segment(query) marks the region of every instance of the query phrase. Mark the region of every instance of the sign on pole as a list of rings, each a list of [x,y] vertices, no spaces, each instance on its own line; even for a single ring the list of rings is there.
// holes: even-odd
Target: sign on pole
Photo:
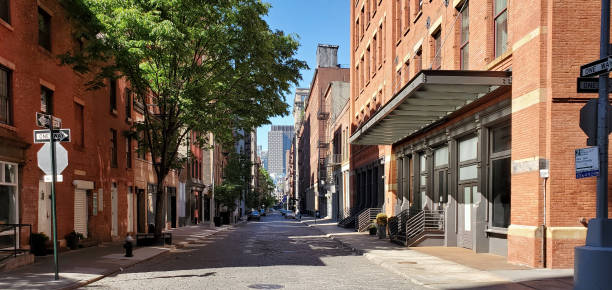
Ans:
[[[70,129],[54,129],[53,132],[53,137],[54,141],[59,142],[70,142]],[[34,143],[49,143],[51,138],[51,135],[50,130],[34,130]]]
[[[49,128],[49,123],[52,122],[53,128],[61,128],[62,120],[59,118],[46,114],[38,112],[36,114],[36,123],[38,127],[45,128]]]
[[[37,153],[38,167],[47,175],[52,176],[52,172],[51,147],[51,143],[45,143]],[[56,176],[62,173],[68,164],[68,153],[66,149],[60,144],[56,144],[55,154],[56,164]]]
[[[599,60],[581,66],[580,71],[580,77],[588,77],[595,76],[612,71],[612,57],[606,57]]]
[[[577,93],[598,93],[599,91],[599,78],[589,77],[580,77],[578,78],[577,79]],[[612,82],[609,78],[608,85],[608,91],[612,93]]]
[[[596,176],[599,176],[599,168],[598,147],[588,147],[588,148],[575,149],[575,159],[576,177],[577,179]]]

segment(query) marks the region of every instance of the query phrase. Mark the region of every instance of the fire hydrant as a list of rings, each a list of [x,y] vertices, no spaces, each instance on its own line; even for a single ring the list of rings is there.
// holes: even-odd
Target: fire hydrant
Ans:
[[[125,242],[123,246],[125,248],[126,252],[125,257],[133,257],[133,238],[128,234],[125,240]]]

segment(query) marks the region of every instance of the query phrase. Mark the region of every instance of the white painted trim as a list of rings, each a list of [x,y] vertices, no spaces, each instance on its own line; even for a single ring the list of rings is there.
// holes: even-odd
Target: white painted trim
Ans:
[[[91,181],[77,180],[73,180],[73,185],[78,189],[89,190],[93,190],[94,188],[94,183]]]
[[[413,50],[415,54],[420,50],[418,49],[421,49],[423,41],[423,38],[422,38],[414,45]]]

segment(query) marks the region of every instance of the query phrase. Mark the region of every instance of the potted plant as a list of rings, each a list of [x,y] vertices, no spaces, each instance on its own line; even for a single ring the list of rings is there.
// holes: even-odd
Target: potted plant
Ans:
[[[66,235],[65,238],[66,239],[67,247],[73,250],[77,249],[79,245],[79,241],[85,238],[84,237],[81,233],[78,233],[73,230],[73,231]]]
[[[41,232],[42,233],[32,233],[30,239],[31,244],[31,248],[30,249],[33,254],[37,256],[42,256],[46,255],[46,244],[49,239],[45,234]]]
[[[372,235],[376,235],[377,231],[376,223],[374,222],[377,220],[372,220],[372,223],[368,226],[369,234]]]
[[[376,217],[377,232],[379,239],[383,239],[386,238],[386,234],[387,218],[386,214],[382,213],[378,213]]]

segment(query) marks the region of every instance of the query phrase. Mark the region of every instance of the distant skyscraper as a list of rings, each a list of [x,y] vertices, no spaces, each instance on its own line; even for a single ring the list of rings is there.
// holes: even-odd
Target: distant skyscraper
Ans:
[[[286,175],[286,156],[285,152],[291,148],[291,144],[294,134],[294,126],[290,125],[273,125],[270,132],[268,134],[268,170],[270,174],[274,173],[278,175]]]

